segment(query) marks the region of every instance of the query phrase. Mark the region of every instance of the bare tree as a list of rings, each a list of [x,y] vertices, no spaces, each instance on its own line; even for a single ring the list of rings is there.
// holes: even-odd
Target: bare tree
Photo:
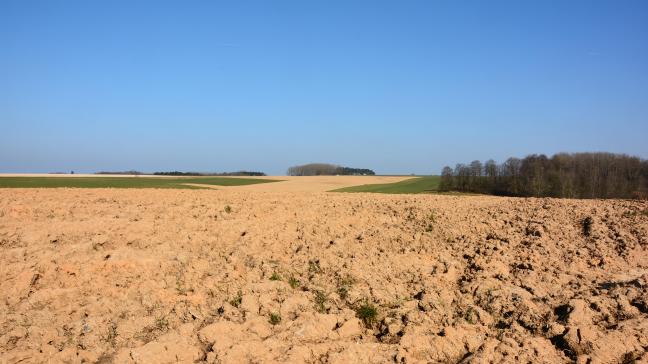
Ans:
[[[445,166],[442,171],[441,176],[441,178],[439,186],[439,190],[444,191],[448,191],[454,189],[453,180],[453,171],[451,167],[447,166]]]
[[[480,161],[472,161],[470,165],[458,164],[453,172],[448,166],[442,170],[442,187],[448,189],[515,196],[557,197],[578,198],[617,198],[648,197],[648,162],[639,158],[622,154],[602,153],[578,153],[574,154],[560,153],[549,158],[544,155],[529,155],[523,159],[511,158],[499,166],[492,160],[485,162],[483,169]]]

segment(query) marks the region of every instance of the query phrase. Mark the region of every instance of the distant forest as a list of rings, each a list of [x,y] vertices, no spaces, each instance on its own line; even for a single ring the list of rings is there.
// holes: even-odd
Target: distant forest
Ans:
[[[144,173],[134,170],[131,170],[127,171],[103,171],[97,172],[94,174],[103,175],[143,175]]]
[[[262,172],[250,171],[240,171],[232,172],[212,173],[189,172],[172,171],[170,172],[155,172],[154,175],[177,176],[266,176],[266,174]]]
[[[491,159],[483,163],[477,160],[467,164],[457,164],[454,169],[447,166],[443,168],[439,189],[443,191],[458,191],[510,196],[580,198],[648,198],[648,161],[632,156],[608,153],[559,153],[550,158],[541,154],[530,155],[522,159],[510,158],[500,165]]]
[[[266,174],[262,172],[247,171],[227,172],[218,173],[200,172],[190,172],[171,171],[167,172],[154,172],[153,175],[176,176],[266,176]],[[97,172],[94,174],[103,175],[151,175],[148,173],[144,173],[139,171],[133,170],[127,171],[103,171]]]
[[[375,175],[375,171],[368,169],[344,167],[332,164],[318,163],[312,163],[304,165],[290,167],[287,172],[288,175],[293,176],[306,176],[329,175]]]

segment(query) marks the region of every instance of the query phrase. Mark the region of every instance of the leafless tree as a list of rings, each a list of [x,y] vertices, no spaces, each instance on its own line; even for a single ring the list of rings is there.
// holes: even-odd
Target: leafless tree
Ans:
[[[560,153],[549,158],[544,155],[530,155],[522,159],[510,158],[498,167],[493,160],[485,161],[483,169],[478,161],[474,161],[468,166],[459,163],[453,172],[448,166],[442,170],[442,186],[447,189],[504,195],[519,196],[582,198],[617,198],[648,197],[648,162],[637,157],[622,154],[602,153]]]

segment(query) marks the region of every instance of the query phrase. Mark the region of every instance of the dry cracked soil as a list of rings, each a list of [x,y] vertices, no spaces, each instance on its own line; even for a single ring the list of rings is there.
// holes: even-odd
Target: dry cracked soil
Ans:
[[[290,362],[295,363],[480,363],[484,362],[609,363],[648,362],[648,201],[532,199],[464,196],[265,192],[231,189],[218,190],[5,189],[0,192],[0,363],[60,362],[169,363],[173,362],[240,363]]]

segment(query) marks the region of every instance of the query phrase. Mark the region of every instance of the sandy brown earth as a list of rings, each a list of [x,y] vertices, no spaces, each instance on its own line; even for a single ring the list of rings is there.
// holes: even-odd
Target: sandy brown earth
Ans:
[[[214,363],[280,362],[303,363],[548,362],[617,363],[648,360],[648,201],[593,201],[418,195],[258,192],[241,189],[205,190],[3,189],[0,198],[0,362],[104,362],[127,363],[205,362]],[[378,315],[360,320],[359,310],[374,305]],[[582,220],[592,217],[591,234],[585,235]]]
[[[373,184],[392,183],[414,178],[410,176],[263,176],[254,178],[280,180],[278,182],[236,186],[210,186],[216,189],[226,189],[256,192],[324,192],[342,188],[367,184]]]

